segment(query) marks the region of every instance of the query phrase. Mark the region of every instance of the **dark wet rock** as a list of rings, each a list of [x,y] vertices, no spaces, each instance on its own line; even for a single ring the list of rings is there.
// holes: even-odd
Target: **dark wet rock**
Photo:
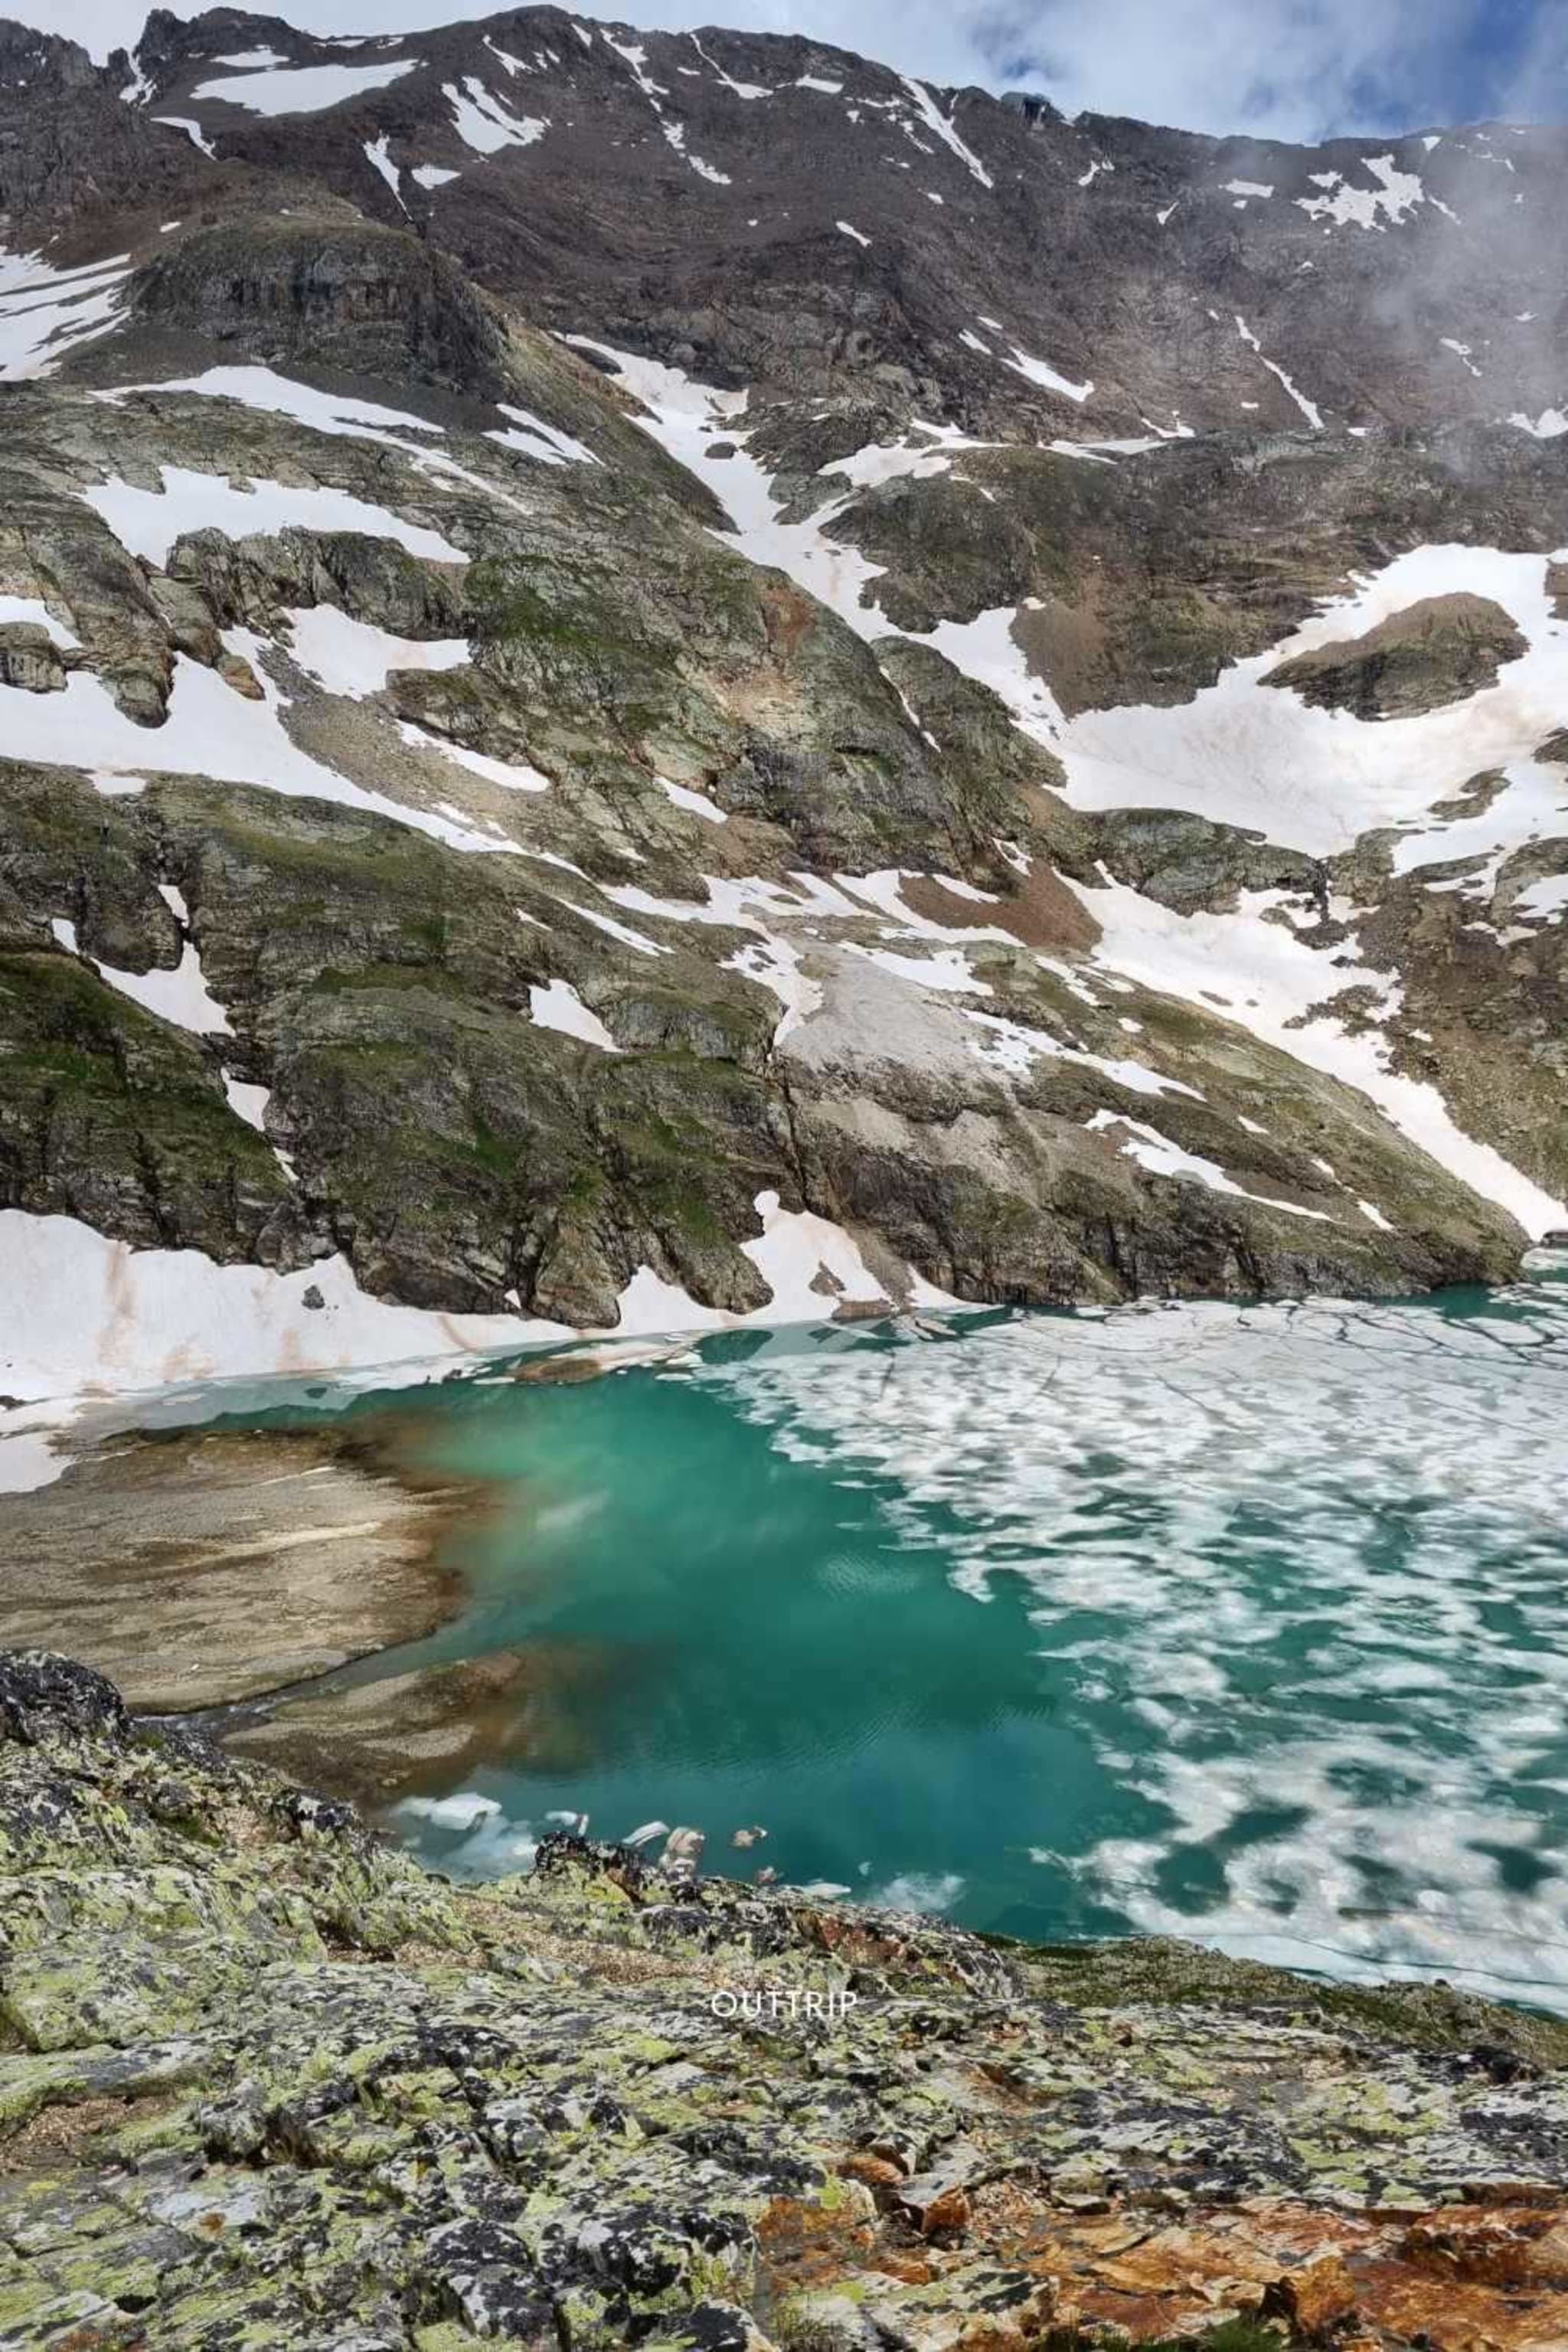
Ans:
[[[119,1692],[105,1676],[84,1665],[43,1650],[0,1653],[0,1734],[11,1740],[36,1747],[68,1738],[124,1738],[130,1717]]]

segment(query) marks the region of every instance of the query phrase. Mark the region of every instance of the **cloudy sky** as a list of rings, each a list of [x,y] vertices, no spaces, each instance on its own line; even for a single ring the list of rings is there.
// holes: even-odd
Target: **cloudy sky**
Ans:
[[[1069,113],[1086,108],[1201,130],[1312,140],[1339,131],[1384,131],[1486,117],[1568,120],[1568,0],[608,0],[605,11],[647,26],[688,27],[715,21],[758,30],[803,32],[871,55],[940,83],[1039,87]],[[323,31],[388,31],[495,11],[490,0],[253,0],[254,7]],[[142,0],[0,0],[0,10],[87,42],[98,55],[134,40],[145,10]],[[172,0],[176,15],[196,15],[203,0]]]

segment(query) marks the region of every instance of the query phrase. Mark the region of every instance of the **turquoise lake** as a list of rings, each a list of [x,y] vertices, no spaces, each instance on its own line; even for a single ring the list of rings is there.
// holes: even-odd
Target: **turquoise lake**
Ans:
[[[1415,1306],[1154,1307],[1101,1315],[978,1316],[940,1339],[833,1328],[710,1338],[679,1363],[569,1386],[521,1385],[494,1371],[391,1395],[417,1422],[421,1459],[489,1482],[495,1504],[466,1543],[467,1609],[434,1639],[356,1675],[521,1647],[538,1658],[546,1696],[519,1744],[395,1810],[390,1824],[437,1866],[460,1874],[520,1869],[553,1813],[586,1811],[600,1837],[657,1821],[705,1830],[709,1870],[744,1877],[765,1863],[784,1878],[1037,1939],[1163,1930],[1321,1971],[1426,1975],[1568,2010],[1568,1280],[1557,1276]],[[379,1412],[390,1400],[325,1391],[317,1411]],[[731,1832],[755,1824],[768,1839],[740,1852]]]

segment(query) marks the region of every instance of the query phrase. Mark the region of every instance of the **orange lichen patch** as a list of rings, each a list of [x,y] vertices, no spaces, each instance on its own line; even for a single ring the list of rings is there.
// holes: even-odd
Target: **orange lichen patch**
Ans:
[[[839,2280],[866,2263],[875,2238],[875,2225],[863,2206],[858,2210],[807,2204],[793,2199],[772,2200],[757,2223],[757,2239],[763,2267],[775,2284],[785,2281],[792,2291],[826,2284]]]
[[[771,646],[787,661],[792,658],[802,637],[816,624],[819,609],[813,599],[792,583],[770,578],[762,589],[761,600],[763,620]]]
[[[1433,2352],[1562,2352],[1568,2344],[1568,2214],[1560,2204],[1479,2203],[1416,2213],[1328,2211],[1282,2199],[1256,2199],[1240,2207],[1195,2208],[1176,2223],[1130,2209],[1079,2217],[1052,2206],[1037,2189],[1004,2179],[976,2189],[966,2248],[1059,2280],[1062,2302],[1087,2329],[1121,2329],[1135,2343],[1207,2328],[1230,2314],[1251,2314],[1275,2321],[1293,2339],[1331,2339],[1340,2352],[1362,2352],[1422,2338]]]
[[[1207,2291],[1208,2287],[1242,2282],[1262,2289],[1279,2276],[1279,2255],[1248,2241],[1241,2231],[1180,2226],[1162,2230],[1124,2252],[1091,2258],[1094,2276],[1115,2288],[1131,2294]]]
[[[1140,2297],[1121,2294],[1081,2281],[1064,2282],[1063,2292],[1078,2315],[1076,2324],[1089,2330],[1117,2330],[1135,2345],[1176,2335],[1199,2332],[1251,2309],[1250,2305],[1192,2292]]]
[[[861,2150],[842,2162],[840,2168],[846,2176],[858,2179],[872,2189],[894,2186],[906,2177],[899,2166],[879,2156]]]
[[[879,2273],[906,2284],[918,2285],[928,2284],[941,2273],[937,2263],[921,2256],[903,2253],[896,2250],[884,2249],[872,2257],[872,2267]]]
[[[1568,2287],[1568,2217],[1540,2207],[1511,2205],[1486,2207],[1466,2206],[1435,2210],[1410,2224],[1401,2250],[1416,2267],[1447,2276],[1499,2286]]]
[[[1568,2294],[1521,2294],[1458,2279],[1439,2279],[1391,2260],[1359,2267],[1355,2279],[1362,2318],[1385,2336],[1406,2340],[1424,2337],[1435,2352],[1559,2352],[1568,2341]]]
[[[1266,2315],[1277,2313],[1288,2319],[1296,2332],[1313,2337],[1324,2335],[1351,2318],[1357,2307],[1357,2289],[1343,2257],[1334,2251],[1324,2251],[1282,2274],[1267,2288],[1261,2307]]]
[[[971,2202],[965,2189],[958,2183],[947,2184],[931,2195],[916,2198],[907,2191],[897,2200],[900,2210],[922,2236],[931,2237],[965,2229],[971,2218]]]

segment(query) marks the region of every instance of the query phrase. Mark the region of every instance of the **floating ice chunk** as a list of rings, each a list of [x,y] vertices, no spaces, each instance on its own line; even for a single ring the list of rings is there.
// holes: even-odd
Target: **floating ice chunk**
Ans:
[[[501,1808],[496,1800],[473,1792],[461,1792],[441,1799],[415,1796],[403,1800],[395,1810],[402,1813],[426,1820],[436,1826],[465,1831],[472,1828],[481,1822],[498,1816]]]
[[[966,1882],[957,1874],[910,1873],[897,1875],[871,1894],[868,1900],[875,1905],[900,1912],[931,1915],[946,1912],[957,1902]]]

